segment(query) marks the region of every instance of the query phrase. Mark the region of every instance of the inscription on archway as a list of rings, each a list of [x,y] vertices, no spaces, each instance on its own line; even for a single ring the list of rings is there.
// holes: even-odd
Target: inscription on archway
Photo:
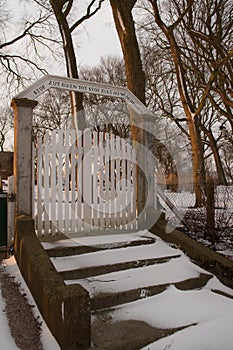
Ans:
[[[114,86],[112,85],[69,78],[50,75],[47,75],[36,82],[22,92],[15,96],[15,99],[20,98],[26,98],[30,100],[35,100],[42,94],[47,90],[51,88],[74,91],[82,93],[89,93],[98,95],[102,95],[112,97],[121,98],[136,112],[140,114],[152,114],[142,103],[131,91],[124,87]]]

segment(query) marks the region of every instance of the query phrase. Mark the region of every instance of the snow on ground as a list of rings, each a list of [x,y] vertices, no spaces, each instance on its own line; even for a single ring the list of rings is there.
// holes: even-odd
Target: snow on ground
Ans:
[[[227,315],[205,322],[203,322],[194,326],[191,326],[176,333],[170,336],[161,339],[141,349],[142,350],[232,350],[233,346],[233,335],[232,330],[233,314],[228,313]]]
[[[163,329],[181,327],[198,323],[204,323],[221,318],[227,315],[231,315],[233,321],[233,302],[232,300],[205,289],[186,291],[181,291],[174,286],[170,286],[163,292],[154,296],[117,307],[111,315],[116,319],[121,320],[129,320],[131,319],[144,321],[152,326]]]
[[[17,350],[19,349],[16,345],[11,335],[8,323],[7,317],[5,311],[5,303],[2,297],[1,291],[1,287],[0,289],[0,333],[1,345],[1,349],[12,350]]]
[[[58,344],[48,328],[41,315],[29,290],[19,270],[14,257],[12,257],[3,261],[3,266],[5,267],[5,271],[10,275],[15,277],[15,282],[20,284],[20,290],[23,294],[25,293],[28,301],[30,305],[35,305],[32,309],[36,318],[38,318],[38,322],[42,323],[41,328],[41,342],[44,350],[59,350],[60,348]],[[0,349],[9,350],[15,350],[20,349],[16,345],[11,335],[6,315],[4,312],[5,307],[5,303],[2,298],[1,291],[0,287],[0,336],[1,342]]]

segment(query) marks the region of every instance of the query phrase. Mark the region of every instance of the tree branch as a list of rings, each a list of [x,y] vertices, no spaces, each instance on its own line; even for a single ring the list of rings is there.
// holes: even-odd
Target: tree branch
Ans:
[[[69,0],[66,8],[64,12],[63,13],[66,18],[70,12],[73,5],[73,0]]]
[[[16,62],[15,61],[17,60],[22,61],[35,68],[44,74],[48,74],[48,73],[45,69],[41,68],[33,61],[29,59],[22,57],[18,55],[14,55],[0,54],[0,59],[5,61],[7,63],[3,65],[7,68],[12,74],[19,76],[19,75],[11,66],[11,61],[17,66]],[[20,80],[22,79],[20,76]],[[3,62],[1,63],[3,64]]]
[[[179,16],[177,20],[169,27],[169,30],[173,31],[183,19],[188,12],[189,11],[190,11],[194,2],[194,0],[190,0],[188,5],[181,14],[180,10],[179,12]],[[174,3],[178,10],[179,10],[179,7],[176,1]]]
[[[214,81],[217,76],[219,69],[232,57],[233,53],[233,48],[232,48],[225,57],[216,64],[216,66],[214,70],[211,74],[209,78],[209,80],[207,84],[198,107],[195,112],[195,116],[197,116],[201,111],[202,110],[207,98],[208,98],[212,85]]]
[[[20,40],[24,37],[30,34],[29,31],[38,24],[40,24],[46,21],[50,16],[50,15],[44,17],[40,14],[39,18],[34,22],[29,24],[27,28],[19,35],[13,39],[7,42],[0,44],[0,50],[8,46],[12,45]]]
[[[102,5],[102,3],[106,0],[99,0],[99,1],[98,5],[92,13],[91,10],[91,9],[96,0],[92,0],[90,4],[88,5],[86,14],[74,23],[70,28],[70,34],[73,31],[86,20],[90,18],[97,13],[100,9]]]

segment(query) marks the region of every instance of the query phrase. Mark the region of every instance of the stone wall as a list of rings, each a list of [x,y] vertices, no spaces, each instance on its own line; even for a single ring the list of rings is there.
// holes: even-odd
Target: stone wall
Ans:
[[[61,350],[87,350],[91,345],[91,321],[90,300],[89,293],[80,285],[65,285],[62,276],[56,271],[49,258],[35,234],[34,227],[34,222],[29,216],[18,216],[16,219],[16,229],[14,249],[14,254],[20,270],[28,286],[42,316],[50,330],[60,346]]]
[[[233,261],[216,252],[193,239],[188,236],[180,231],[176,229],[169,233],[166,232],[167,223],[165,220],[164,215],[161,215],[161,217],[150,230],[151,232],[160,237],[166,242],[176,245],[180,249],[193,261],[202,268],[217,276],[220,281],[228,287],[233,288]]]

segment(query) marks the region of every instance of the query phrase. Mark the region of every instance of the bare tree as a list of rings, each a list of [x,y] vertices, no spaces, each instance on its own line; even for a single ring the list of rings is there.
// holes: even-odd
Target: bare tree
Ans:
[[[101,57],[99,64],[93,67],[85,67],[81,68],[80,72],[80,76],[82,79],[109,84],[120,86],[126,86],[126,75],[124,61],[120,58],[116,56],[110,56],[105,57]],[[92,95],[95,96],[97,95]]]
[[[7,135],[13,128],[13,114],[10,108],[8,107],[1,107],[0,110],[0,151],[4,151],[4,148],[7,137]]]
[[[0,38],[0,70],[3,84],[7,86],[10,90],[15,89],[24,84],[26,80],[30,81],[30,79],[39,73],[45,74],[46,72],[43,62],[44,58],[41,52],[40,48],[43,44],[43,51],[46,47],[47,52],[54,53],[51,45],[57,42],[55,38],[45,34],[45,27],[49,26],[49,20],[50,14],[45,13],[42,11],[36,11],[37,14],[32,16],[28,19],[23,20],[23,25],[18,27],[18,33],[14,35],[10,29],[8,32],[8,25],[13,20],[9,14],[7,7],[7,2],[1,0],[1,14],[0,21],[1,29]]]
[[[71,119],[70,106],[70,100],[69,93],[65,91],[62,91],[54,89],[49,89],[40,97],[39,102],[37,106],[34,111],[33,130],[33,138],[35,142],[37,136],[42,135],[49,131],[57,129],[61,129],[65,127],[69,127],[72,123]]]
[[[227,143],[222,146],[221,154],[223,159],[222,159],[224,166],[227,178],[230,183],[233,183],[233,158],[232,156],[233,152],[233,148],[232,144],[227,144]]]
[[[88,4],[86,9],[86,13],[78,19],[73,20],[74,16],[76,19],[77,15],[76,14],[72,16],[71,11],[74,7],[74,0],[50,0],[50,2],[58,24],[62,40],[65,57],[67,72],[67,76],[73,78],[79,78],[76,55],[74,47],[73,38],[73,32],[86,20],[90,18],[96,14],[99,10],[104,0],[98,0],[100,1],[93,0]],[[84,113],[80,113],[83,109],[83,94],[75,92],[71,92],[71,100],[72,112],[74,120],[74,125],[77,129],[81,129],[85,128],[85,118]]]
[[[159,48],[163,47],[165,51],[169,48],[171,58],[174,68],[173,72],[175,73],[178,90],[182,107],[186,120],[188,126],[189,136],[192,148],[192,153],[194,172],[194,180],[196,196],[196,204],[200,206],[203,202],[203,191],[205,188],[205,172],[203,148],[201,137],[201,127],[203,110],[211,94],[213,84],[216,80],[216,77],[220,75],[221,70],[225,67],[231,56],[231,50],[226,50],[225,54],[215,59],[215,63],[211,65],[210,57],[201,53],[196,46],[196,33],[202,34],[205,30],[204,21],[208,14],[213,22],[214,18],[221,15],[221,1],[201,2],[185,1],[181,4],[176,1],[164,2],[149,0],[149,2],[152,6],[155,23],[160,30],[160,34],[157,30],[157,44]],[[202,14],[202,22],[200,19],[200,10]],[[211,8],[207,8],[211,2]],[[213,31],[218,29],[213,27]],[[200,84],[200,75],[202,80]],[[208,38],[208,30],[206,35]]]
[[[126,76],[127,86],[134,94],[137,97],[145,104],[145,76],[142,64],[138,41],[137,39],[135,26],[132,11],[137,0],[130,0],[126,1],[122,0],[110,0],[115,24],[122,50],[126,69]],[[137,193],[139,213],[143,210],[146,202],[146,185],[144,173],[138,166],[137,168],[138,188],[142,188],[142,191]],[[133,141],[144,143],[147,138],[143,129],[137,127],[137,115],[131,110],[130,116],[132,137]],[[135,143],[137,153],[137,143]]]
[[[223,163],[222,163],[220,154],[219,149],[221,142],[222,135],[217,133],[216,131],[219,125],[219,116],[217,111],[212,106],[208,100],[205,105],[201,114],[201,119],[200,128],[203,133],[203,142],[206,147],[206,153],[205,157],[210,157],[213,159],[215,166],[217,177],[217,183],[220,185],[227,185],[227,180],[225,174]]]
[[[116,97],[109,97],[91,94],[92,95],[85,95],[84,98],[85,114],[88,125],[95,128],[99,126],[102,130],[106,130],[122,137],[126,137],[130,135],[129,115],[126,103]],[[120,58],[113,56],[108,56],[105,58],[101,58],[100,63],[92,68],[88,67],[80,69],[80,77],[83,79],[98,82],[120,86],[126,86],[126,79],[124,61]]]

